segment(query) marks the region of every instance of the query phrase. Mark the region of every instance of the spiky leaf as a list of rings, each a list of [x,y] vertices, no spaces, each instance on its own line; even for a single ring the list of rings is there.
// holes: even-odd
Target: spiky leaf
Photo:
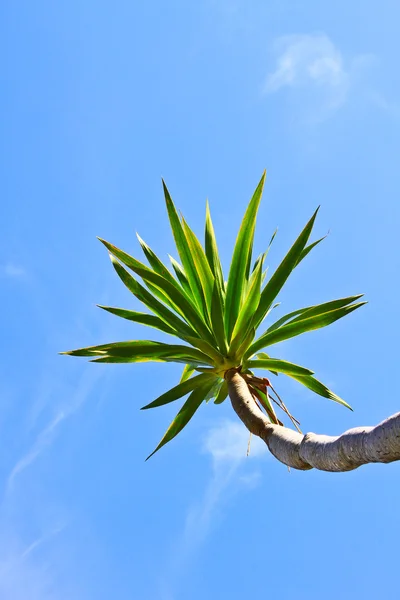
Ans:
[[[163,320],[155,316],[140,312],[114,307],[105,306],[101,305],[96,305],[100,308],[110,313],[127,320],[152,327],[171,335],[177,336],[179,334]]]
[[[362,302],[334,310],[327,313],[306,318],[283,326],[271,332],[266,332],[252,344],[246,354],[246,356],[250,356],[263,348],[309,331],[315,330],[326,326],[345,316],[366,303]]]
[[[321,396],[332,400],[352,410],[351,406],[341,398],[333,392],[326,386],[321,382],[312,376],[300,376],[288,373],[288,375],[303,384],[303,385],[317,394]]]
[[[311,316],[321,315],[336,309],[343,307],[352,303],[363,296],[363,294],[349,297],[323,303],[318,305],[314,305],[297,310],[287,314],[282,317],[267,329],[267,333],[276,330],[288,321],[295,322]]]
[[[167,431],[156,448],[147,458],[146,461],[152,456],[163,446],[179,434],[187,424],[200,406],[209,391],[215,382],[211,380],[206,382],[193,390],[189,397],[186,401],[183,406],[170,425]]]
[[[228,385],[226,381],[224,380],[219,391],[218,395],[215,400],[213,404],[220,404],[227,398],[228,394]]]
[[[118,248],[104,240],[99,240],[107,247],[110,252],[144,280],[159,288],[163,293],[169,297],[172,303],[178,306],[185,319],[194,329],[198,334],[212,343],[214,342],[212,334],[199,314],[182,290],[180,290],[177,284],[173,285],[167,280],[157,273],[149,269],[144,265]]]
[[[179,384],[185,381],[191,377],[195,371],[195,368],[189,364],[186,364],[183,370]]]
[[[240,310],[242,299],[246,284],[246,276],[253,243],[256,218],[259,204],[261,199],[265,178],[265,171],[254,193],[243,218],[234,249],[227,286],[225,305],[225,327],[227,334],[228,342],[229,342]]]
[[[275,299],[295,267],[307,242],[311,233],[318,210],[317,209],[298,237],[297,239],[266,285],[261,294],[260,302],[253,321],[253,326],[257,329]]]
[[[216,377],[209,374],[200,374],[180,383],[163,394],[150,403],[142,407],[142,410],[158,407],[174,401],[184,396],[207,381],[212,381],[216,384]]]
[[[210,268],[219,287],[223,294],[225,290],[222,268],[218,251],[218,249],[211,217],[208,201],[206,202],[206,214],[205,237],[205,252]]]
[[[246,368],[255,369],[267,369],[271,371],[275,370],[275,371],[287,374],[292,374],[301,376],[304,375],[312,375],[314,372],[306,368],[290,362],[283,360],[271,358],[266,359],[249,360],[246,364]]]
[[[185,233],[177,211],[164,181],[163,182],[163,187],[165,200],[169,219],[178,252],[187,278],[190,286],[193,301],[194,301],[205,320],[205,311],[206,305],[201,282]]]

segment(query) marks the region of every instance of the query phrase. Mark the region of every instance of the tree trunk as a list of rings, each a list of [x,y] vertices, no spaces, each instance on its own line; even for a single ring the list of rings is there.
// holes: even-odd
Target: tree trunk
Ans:
[[[389,463],[400,459],[400,411],[374,427],[359,427],[351,429],[338,436],[329,436],[310,433],[304,435],[283,426],[272,424],[257,406],[244,379],[235,369],[225,372],[229,394],[233,408],[248,430],[262,439],[267,445],[271,453],[281,462],[291,467],[301,470],[307,470],[314,468],[325,471],[340,472],[353,470],[364,464],[371,463]]]

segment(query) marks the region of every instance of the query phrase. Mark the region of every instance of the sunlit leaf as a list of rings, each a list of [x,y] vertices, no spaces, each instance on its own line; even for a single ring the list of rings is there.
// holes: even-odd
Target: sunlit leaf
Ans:
[[[225,303],[225,325],[228,341],[229,342],[241,307],[242,297],[246,283],[246,274],[251,256],[257,212],[261,198],[265,179],[265,171],[249,204],[243,219],[241,225],[235,245],[228,279]]]
[[[317,394],[334,401],[352,410],[351,406],[341,398],[338,396],[313,376],[300,376],[288,373],[288,375],[303,384],[303,385]]]
[[[222,362],[223,358],[222,354],[207,342],[199,338],[190,337],[186,337],[187,341],[194,346],[199,349],[217,363]]]
[[[220,404],[227,398],[228,394],[228,385],[226,381],[227,380],[224,380],[219,391],[218,395],[215,400],[213,404]]]
[[[303,249],[298,260],[296,264],[296,266],[308,255],[310,251],[326,238],[328,236],[325,236],[310,244]]]
[[[151,270],[135,259],[106,241],[100,240],[108,249],[111,253],[125,264],[129,268],[144,280],[149,282],[158,288],[171,299],[174,304],[178,306],[185,319],[194,329],[198,334],[212,343],[214,340],[210,331],[183,291],[173,285],[167,280],[157,273]]]
[[[208,316],[210,316],[211,310],[211,301],[214,284],[214,276],[209,265],[208,261],[202,246],[194,233],[188,225],[182,216],[182,223],[184,234],[186,238],[198,276],[200,280]]]
[[[224,382],[224,380],[220,378],[217,378],[213,386],[210,390],[206,395],[205,397],[205,401],[208,402],[212,399],[217,397]]]
[[[96,305],[100,308],[110,313],[122,318],[141,324],[153,327],[171,335],[179,336],[179,334],[163,320],[155,316],[140,312],[114,307],[105,306],[101,305]]]
[[[318,210],[317,209],[287,254],[265,286],[262,292],[259,305],[253,320],[253,325],[256,329],[262,321],[270,307],[291,273],[295,267],[311,233]]]
[[[205,310],[205,300],[200,278],[189,246],[177,211],[164,181],[163,182],[163,187],[165,200],[170,223],[178,252],[187,278],[191,289],[192,295],[197,305],[198,309],[205,319],[204,308]]]
[[[193,390],[189,397],[186,401],[183,406],[170,425],[167,431],[156,448],[147,458],[146,461],[152,456],[163,446],[174,438],[187,424],[200,406],[208,392],[215,383],[211,379]]]
[[[143,410],[158,407],[174,401],[184,396],[202,384],[209,381],[217,382],[216,377],[208,374],[199,374],[183,382],[172,388],[147,405],[142,407],[141,410]]]
[[[172,266],[181,285],[184,290],[187,294],[189,296],[193,298],[192,293],[190,286],[190,285],[182,267],[173,257],[169,255],[169,258],[171,262]]]
[[[256,268],[251,278],[251,283],[239,313],[232,335],[232,342],[230,346],[230,352],[234,354],[243,341],[252,325],[252,318],[258,306],[260,300],[261,286],[261,280],[263,264],[262,258],[258,263]]]
[[[189,364],[186,364],[183,370],[179,384],[185,381],[191,377],[195,371],[195,368]]]
[[[265,333],[253,343],[245,355],[250,356],[263,348],[309,331],[315,330],[327,326],[367,303],[365,302],[355,304],[337,309],[321,315],[317,315],[284,325],[278,329]]]
[[[224,304],[221,290],[217,281],[215,279],[212,297],[211,310],[211,321],[213,333],[219,349],[222,354],[226,356],[228,351],[228,347],[227,342],[224,324]]]
[[[155,272],[159,274],[170,282],[171,284],[176,285],[176,282],[173,276],[168,269],[151,249],[138,234],[136,234],[139,242],[146,257],[149,263]]]
[[[251,369],[262,369],[275,370],[275,371],[287,374],[304,375],[312,375],[314,372],[308,369],[284,360],[277,359],[271,358],[266,359],[260,359],[247,361],[246,366]]]
[[[205,237],[205,252],[211,270],[223,295],[225,288],[222,269],[213,226],[208,202],[206,204],[206,214]]]
[[[276,330],[288,321],[295,322],[311,316],[320,315],[345,306],[354,302],[363,296],[363,294],[349,297],[323,303],[318,305],[314,305],[297,310],[287,314],[282,317],[267,329],[267,333]]]
[[[125,268],[111,255],[110,256],[113,266],[120,278],[128,289],[144,304],[164,321],[168,324],[173,327],[180,337],[183,337],[187,335],[192,336],[196,333],[188,324],[181,320],[178,316],[159,301],[127,272]]]

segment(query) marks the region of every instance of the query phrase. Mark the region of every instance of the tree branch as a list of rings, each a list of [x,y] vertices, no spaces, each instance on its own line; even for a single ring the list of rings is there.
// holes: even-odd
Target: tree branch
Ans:
[[[272,424],[257,406],[250,392],[246,382],[237,370],[231,369],[225,373],[229,394],[233,408],[248,430],[265,441],[271,453],[281,462],[291,467],[301,470],[307,470],[314,468],[325,471],[340,472],[353,470],[364,464],[371,463],[389,463],[400,459],[400,411],[374,427],[359,427],[351,429],[338,436],[329,436],[310,433],[303,435],[288,428]]]

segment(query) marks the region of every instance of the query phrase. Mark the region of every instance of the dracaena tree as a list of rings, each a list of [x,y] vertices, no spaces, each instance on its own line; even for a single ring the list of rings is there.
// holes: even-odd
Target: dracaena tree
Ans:
[[[301,433],[298,422],[290,413],[270,380],[279,373],[292,378],[317,394],[350,408],[348,404],[317,379],[311,369],[274,357],[274,344],[331,324],[364,305],[357,295],[299,309],[271,322],[272,312],[279,293],[293,270],[322,239],[308,243],[318,210],[314,213],[274,273],[268,277],[264,265],[273,237],[266,252],[252,262],[252,251],[256,220],[265,178],[264,173],[249,203],[237,237],[227,282],[224,278],[208,204],[206,210],[204,247],[183,218],[179,216],[164,182],[163,187],[169,220],[181,263],[171,258],[172,273],[139,236],[139,241],[149,267],[105,240],[100,240],[109,252],[113,266],[122,282],[150,312],[142,312],[105,306],[101,308],[122,318],[154,328],[179,339],[185,343],[138,340],[103,344],[70,351],[64,354],[88,357],[96,363],[131,363],[147,361],[184,363],[183,372],[178,384],[142,408],[155,408],[188,396],[157,447],[150,456],[180,433],[202,404],[213,399],[215,404],[221,404],[229,396],[234,410],[250,432],[263,439],[274,456],[290,467],[305,470],[313,468],[329,471],[347,471],[369,462],[389,462],[400,459],[400,412],[375,427],[362,427],[350,430],[337,437]],[[274,405],[279,407],[295,427],[285,427],[277,415]],[[268,376],[255,375],[254,371],[267,371]]]

